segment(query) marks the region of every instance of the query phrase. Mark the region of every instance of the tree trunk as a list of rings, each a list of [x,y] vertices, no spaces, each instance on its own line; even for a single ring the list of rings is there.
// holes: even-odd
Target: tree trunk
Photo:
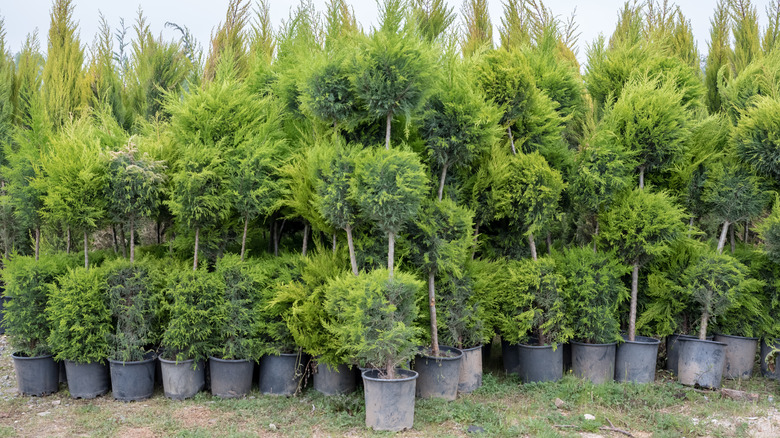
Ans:
[[[548,255],[551,255],[552,253],[552,239],[550,231],[549,233],[548,231],[546,240],[547,244],[547,249]]]
[[[83,234],[84,238],[84,253],[85,265],[85,269],[89,269],[88,244],[88,234],[86,230],[85,230]]]
[[[597,240],[599,232],[599,226],[598,219],[597,217],[595,228],[593,240],[593,250],[595,254],[597,251]]]
[[[337,235],[338,234],[334,233],[332,235],[332,250],[334,254],[336,253],[337,249]]]
[[[724,221],[717,249],[718,253],[721,254],[725,245],[726,240],[729,226],[729,221]]]
[[[736,245],[735,230],[735,226],[732,226],[730,230],[730,241],[731,253],[734,254]]]
[[[41,230],[39,225],[35,229],[35,260],[38,261],[39,259],[40,250],[40,246]]]
[[[637,311],[638,289],[639,262],[634,262],[632,274],[631,295],[629,319],[628,338],[629,341],[635,341],[635,337],[636,315]]]
[[[394,251],[395,237],[394,233],[388,233],[388,262],[387,260],[388,265],[389,277],[392,281],[394,273],[393,268],[394,270]]]
[[[70,253],[71,243],[71,233],[69,225],[66,230],[66,254],[68,254]]]
[[[532,233],[529,233],[528,238],[528,240],[531,252],[531,255],[534,261],[538,260],[536,247],[534,237]]]
[[[389,361],[386,365],[386,378],[389,379],[394,379],[395,377],[395,370],[393,361]]]
[[[392,117],[393,115],[391,111],[387,114],[386,125],[386,134],[385,138],[386,142],[386,150],[390,150],[391,127]]]
[[[112,233],[113,247],[114,254],[118,254],[118,244],[117,237],[116,228],[115,224],[112,224],[111,229]]]
[[[359,275],[358,267],[357,265],[353,239],[351,226],[348,225],[345,229],[347,234],[348,246],[352,271],[355,276]]]
[[[707,327],[708,323],[709,315],[707,311],[704,311],[702,315],[702,316],[699,335],[699,340],[706,340]]]
[[[278,242],[277,237],[279,233],[278,226],[278,221],[274,220],[273,224],[272,241],[272,247],[274,256],[278,256]]]
[[[746,244],[748,243],[749,237],[749,232],[750,220],[748,219],[745,224],[744,238],[743,242]]]
[[[645,168],[644,166],[640,166],[639,171],[640,169],[639,180],[639,187],[640,189],[644,189],[644,176]]]
[[[199,227],[195,227],[195,235],[194,254],[193,271],[197,270],[198,262],[199,240]]]
[[[132,214],[130,217],[130,258],[131,264],[134,263],[134,246],[135,242],[134,237],[134,233],[135,229],[134,224],[134,217]]]
[[[307,253],[308,240],[309,232],[309,223],[305,221],[304,231],[303,235],[302,254],[303,257],[305,257]]]
[[[511,149],[514,156],[515,155],[517,154],[515,146],[514,141],[513,135],[511,129],[511,125],[507,127],[508,136],[510,140]]]
[[[123,258],[127,258],[126,239],[124,228],[123,224],[121,227],[120,225],[120,234],[121,242],[122,254]]]
[[[249,216],[245,214],[244,226],[242,238],[242,242],[240,256],[242,261],[244,261],[245,257],[246,242],[247,238],[248,228]]]
[[[438,327],[437,326],[436,304],[435,295],[435,272],[433,269],[429,271],[428,280],[428,291],[430,315],[431,336],[432,344],[432,356],[439,357]]]
[[[155,220],[156,224],[155,228],[156,232],[156,242],[158,245],[162,243],[161,234],[162,229],[161,228],[161,221],[159,220]]]
[[[443,196],[443,191],[447,172],[448,168],[448,163],[445,163],[443,167],[440,179],[440,183],[438,193],[438,199],[441,203]]]

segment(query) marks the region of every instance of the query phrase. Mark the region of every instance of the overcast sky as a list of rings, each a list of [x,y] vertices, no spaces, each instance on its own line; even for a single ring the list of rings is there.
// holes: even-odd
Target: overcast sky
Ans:
[[[100,10],[104,14],[112,27],[118,27],[120,18],[124,17],[126,25],[132,25],[140,5],[154,33],[162,32],[165,38],[179,38],[172,30],[164,28],[165,22],[170,21],[189,27],[202,46],[207,48],[211,32],[224,18],[228,0],[75,0],[74,16],[79,25],[79,30],[82,43],[91,44],[98,29]],[[546,0],[545,4],[563,18],[569,17],[576,9],[576,19],[581,33],[578,46],[578,58],[584,62],[586,45],[591,43],[600,33],[611,34],[617,20],[617,13],[625,0]],[[0,0],[0,15],[5,21],[6,39],[14,53],[20,50],[26,35],[37,28],[43,51],[45,50],[52,0]],[[684,14],[691,22],[700,53],[706,56],[709,31],[709,21],[717,0],[677,0]],[[357,19],[366,30],[377,23],[377,6],[375,0],[346,0],[353,6]],[[275,28],[288,17],[292,8],[299,4],[299,0],[270,0],[271,15]],[[488,0],[492,22],[496,28],[502,14],[503,0]],[[766,26],[765,8],[771,0],[753,0],[759,12],[761,30]],[[312,0],[318,11],[325,11],[325,0]],[[463,2],[448,0],[460,15]],[[494,29],[494,38],[498,35]]]

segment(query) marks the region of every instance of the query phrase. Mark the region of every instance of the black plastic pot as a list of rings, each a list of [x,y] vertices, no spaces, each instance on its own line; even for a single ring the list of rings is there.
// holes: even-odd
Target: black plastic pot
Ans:
[[[654,338],[641,336],[635,336],[635,341],[628,341],[626,335],[624,342],[618,345],[616,349],[615,368],[615,372],[614,379],[619,382],[650,383],[654,382],[660,340]]]
[[[356,369],[350,367],[346,365],[342,364],[334,369],[322,363],[318,363],[313,378],[313,388],[324,395],[332,395],[347,394],[353,392],[356,387]]]
[[[723,373],[725,357],[725,350],[726,344],[718,342],[693,338],[678,338],[679,346],[678,379],[681,384],[692,386],[698,385],[707,388],[716,389],[720,387]]]
[[[502,339],[501,343],[502,349],[502,358],[503,362],[504,370],[506,374],[512,374],[519,375],[519,348],[518,344],[510,344],[509,342]]]
[[[233,398],[245,396],[251,391],[254,366],[254,362],[247,360],[229,360],[209,357],[209,369],[212,395],[224,398]]]
[[[589,380],[595,384],[605,383],[613,380],[614,376],[615,365],[616,343],[602,344],[595,344],[576,342],[571,342],[572,348],[572,369],[575,376]]]
[[[161,358],[160,360],[164,393],[166,397],[176,400],[181,400],[192,397],[205,387],[205,363],[201,361],[196,364],[193,359],[178,362],[167,360]]]
[[[760,367],[762,375],[771,379],[778,379],[778,369],[780,369],[780,354],[777,354],[771,362],[767,363],[767,357],[774,348],[780,350],[780,342],[773,340],[768,343],[768,339],[762,339],[760,346]]]
[[[455,400],[457,396],[460,374],[461,361],[463,354],[460,350],[453,347],[443,346],[439,346],[440,352],[448,354],[443,357],[435,357],[420,353],[415,358],[413,365],[413,370],[419,374],[416,385],[416,396],[422,398],[438,398],[448,400]]]
[[[563,372],[566,373],[572,371],[572,351],[570,342],[565,342],[562,347],[563,361]]]
[[[284,353],[278,356],[272,355],[263,356],[260,360],[259,373],[259,386],[261,393],[271,395],[279,395],[292,396],[297,392],[302,381],[303,375],[303,358],[301,354],[295,353]]]
[[[380,370],[370,370],[363,372],[362,376],[365,389],[364,392],[366,416],[366,426],[375,430],[390,431],[399,431],[413,428],[416,384],[419,375],[415,371],[400,369],[396,369],[396,379],[380,379]]]
[[[112,391],[112,394],[115,399],[122,401],[134,401],[147,399],[151,397],[154,391],[155,373],[155,364],[156,362],[154,354],[149,354],[145,360],[139,361],[132,361],[126,362],[109,359]]]
[[[482,386],[483,364],[482,346],[465,349],[461,349],[463,356],[461,360],[458,389],[458,393],[470,393]]]
[[[562,345],[558,345],[554,350],[552,345],[541,346],[520,344],[518,347],[518,372],[520,377],[524,383],[537,382],[556,381],[561,379],[563,374],[563,350]]]
[[[59,366],[53,359],[52,355],[28,357],[15,353],[11,355],[13,360],[17,381],[18,390],[22,395],[35,396],[42,396],[55,393],[59,390]]]
[[[713,340],[726,344],[725,353],[723,377],[729,379],[749,379],[752,375],[756,355],[758,348],[758,338],[716,334]]]
[[[68,388],[72,398],[76,398],[91,399],[107,393],[111,388],[110,375],[109,368],[107,363],[79,363],[68,360],[64,360],[68,382]]]
[[[664,368],[676,375],[678,374],[679,347],[680,347],[679,339],[696,339],[698,337],[684,334],[673,334],[666,337],[666,354],[667,360]],[[713,336],[711,334],[705,338],[708,340],[713,340]]]

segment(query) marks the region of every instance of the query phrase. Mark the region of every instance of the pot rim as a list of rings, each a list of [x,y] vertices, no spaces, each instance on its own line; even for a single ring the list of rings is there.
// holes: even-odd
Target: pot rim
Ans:
[[[627,335],[623,335],[624,339],[623,344],[636,344],[657,345],[661,343],[660,339],[655,338],[651,337],[636,335],[634,341],[629,341]]]
[[[551,344],[540,345],[522,344],[517,344],[517,346],[526,349],[553,349],[553,345]],[[556,352],[560,347],[560,349],[564,348],[562,343],[557,343],[555,350]]]
[[[721,334],[716,334],[713,336],[718,337],[722,337],[733,338],[738,339],[756,341],[760,339],[757,337],[751,337],[735,335]]]
[[[370,381],[381,382],[388,382],[395,383],[402,382],[413,381],[417,379],[419,375],[416,371],[403,369],[401,368],[396,368],[396,373],[405,374],[406,377],[397,378],[393,379],[385,379],[374,377],[368,374],[377,374],[382,370],[376,369],[372,369],[361,372],[362,378]]]
[[[17,354],[22,352],[15,352],[11,354],[11,357],[16,360],[36,360],[40,359],[53,358],[53,354],[50,354],[38,356],[20,356]]]
[[[124,361],[112,359],[109,358],[108,360],[111,365],[119,365],[123,366],[130,365],[138,365],[145,364],[151,362],[153,362],[157,357],[158,356],[154,355],[150,358],[139,361]]]
[[[212,360],[216,362],[225,363],[247,363],[252,361],[249,359],[224,359],[212,356],[208,356],[210,361]]]
[[[687,342],[698,342],[714,344],[718,345],[723,346],[725,347],[727,344],[723,342],[720,342],[712,340],[701,340],[697,338],[680,338],[677,340]]]
[[[606,347],[610,346],[617,345],[617,342],[607,343],[591,343],[575,341],[571,341],[569,342],[573,345],[577,345],[589,347]]]
[[[463,355],[463,351],[457,348],[448,346],[439,345],[439,349],[452,352],[458,354],[455,356],[433,356],[422,353],[427,347],[419,347],[419,352],[418,350],[417,356],[430,360],[441,361],[456,361],[461,359]]]

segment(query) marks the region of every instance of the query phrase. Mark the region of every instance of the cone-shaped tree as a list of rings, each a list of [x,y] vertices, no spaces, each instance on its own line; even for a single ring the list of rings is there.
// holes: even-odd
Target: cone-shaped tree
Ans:
[[[0,144],[5,143],[10,138],[12,125],[14,121],[15,109],[15,93],[16,89],[15,82],[15,73],[16,67],[6,44],[6,36],[4,20],[0,16]]]
[[[388,269],[391,280],[393,275],[395,244],[396,237],[406,224],[417,216],[422,201],[428,192],[428,178],[418,156],[412,152],[400,150],[386,150],[366,149],[356,160],[354,178],[350,187],[351,195],[356,201],[363,216],[372,222],[384,233],[388,235]]]
[[[432,42],[446,34],[450,26],[455,21],[456,15],[453,7],[449,7],[446,1],[440,0],[411,0],[412,13],[412,17],[415,22],[418,31],[428,42]]]
[[[462,49],[464,56],[469,56],[481,50],[493,48],[493,28],[489,14],[487,0],[464,0],[462,11],[463,20],[465,25],[465,35],[463,36]]]
[[[768,257],[775,263],[780,264],[780,198],[776,195],[775,201],[771,213],[761,224],[758,228],[759,234],[764,244],[764,250]]]
[[[777,182],[780,177],[780,101],[776,98],[758,97],[755,102],[740,119],[732,137],[735,145],[737,154],[743,162],[749,165],[759,173],[764,175]]]
[[[628,336],[630,342],[635,340],[638,295],[639,269],[654,257],[663,255],[667,252],[670,242],[685,232],[685,215],[666,192],[652,193],[638,188],[624,194],[603,216],[602,232],[598,239],[608,247],[614,249],[623,262],[633,267]]]
[[[729,25],[730,19],[727,0],[719,0],[712,18],[710,20],[710,37],[708,43],[709,51],[707,56],[705,72],[706,98],[707,107],[711,114],[718,113],[721,109],[721,98],[718,88],[718,75],[721,68],[728,63],[731,52],[729,41]]]

